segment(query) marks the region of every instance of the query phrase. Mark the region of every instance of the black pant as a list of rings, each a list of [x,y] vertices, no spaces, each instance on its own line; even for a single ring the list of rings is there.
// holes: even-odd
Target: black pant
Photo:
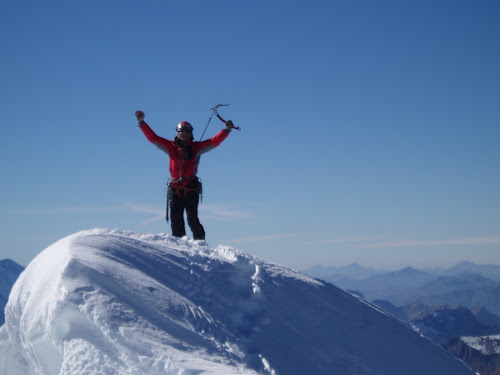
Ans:
[[[172,235],[176,237],[182,237],[186,236],[184,217],[184,209],[186,212],[188,224],[193,234],[193,239],[198,240],[205,240],[205,231],[199,220],[198,216],[199,192],[194,182],[199,183],[198,181],[192,181],[186,187],[188,189],[180,189],[169,187],[169,194],[171,198],[170,203],[170,211]]]

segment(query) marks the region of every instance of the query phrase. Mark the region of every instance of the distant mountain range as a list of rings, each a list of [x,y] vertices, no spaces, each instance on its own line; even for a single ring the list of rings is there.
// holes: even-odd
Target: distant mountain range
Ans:
[[[390,302],[382,300],[377,300],[372,302],[410,326],[416,331],[433,340],[441,344],[446,344],[450,339],[463,336],[482,336],[500,334],[500,319],[483,308],[472,311],[462,306],[450,306],[446,305],[438,306],[429,306],[417,302],[406,306],[398,307],[391,304]]]
[[[410,325],[413,329],[436,342],[443,344],[448,343],[450,339],[465,336],[483,336],[496,334],[500,334],[500,327],[482,323],[474,316],[470,310],[460,306],[455,307],[441,306],[429,310],[425,316],[412,321]]]
[[[355,264],[341,268],[316,266],[301,272],[332,283],[363,297],[403,322],[416,331],[443,346],[450,352],[465,362],[480,375],[500,375],[500,265],[478,265],[471,262],[462,262],[448,269],[431,269],[419,270],[409,267],[396,271],[378,271]]]
[[[346,279],[359,280],[363,280],[367,279],[372,276],[386,273],[386,271],[378,271],[373,268],[368,268],[360,266],[357,262],[352,264],[345,267],[338,268],[333,266],[329,267],[325,267],[318,265],[308,269],[300,271],[301,272],[326,281],[333,283],[336,281]]]
[[[500,265],[478,265],[472,262],[465,261],[457,264],[453,267],[449,269],[444,271],[443,275],[458,275],[466,273],[471,273],[478,274],[490,279],[500,282]]]
[[[371,277],[377,275],[383,275],[400,272],[406,270],[412,270],[412,267],[407,267],[403,270],[397,271],[377,270],[370,267],[364,267],[355,262],[353,264],[343,267],[330,266],[326,267],[318,265],[300,271],[306,274],[330,282],[337,280],[347,279],[356,280],[366,280]],[[420,271],[436,276],[459,276],[463,274],[477,274],[483,276],[492,280],[500,282],[500,265],[479,265],[469,261],[463,261],[450,268],[427,268]]]
[[[22,266],[11,260],[7,259],[0,261],[0,326],[4,324],[5,319],[4,314],[4,309],[8,300],[9,295],[12,287],[15,282],[20,274],[24,269]]]
[[[355,291],[362,294],[367,300],[386,300],[397,306],[407,305],[417,301],[431,306],[436,305],[461,305],[470,309],[483,307],[494,314],[500,316],[500,265],[478,265],[471,262],[462,262],[449,269],[437,269],[419,270],[409,267],[398,271],[382,272],[369,268],[362,267],[357,264],[341,268],[317,266],[301,271],[306,274],[332,283],[346,290]]]

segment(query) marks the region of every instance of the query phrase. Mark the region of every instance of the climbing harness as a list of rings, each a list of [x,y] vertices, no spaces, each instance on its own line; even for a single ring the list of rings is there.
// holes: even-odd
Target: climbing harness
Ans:
[[[188,177],[169,179],[166,188],[167,192],[166,213],[166,221],[169,222],[169,212],[173,202],[174,195],[178,195],[180,198],[185,199],[188,191],[192,191],[198,193],[200,197],[200,202],[203,203],[203,188],[201,180],[197,176],[193,175]],[[187,187],[191,181],[197,181],[196,187]],[[188,180],[188,185],[182,187],[182,181],[185,181]]]

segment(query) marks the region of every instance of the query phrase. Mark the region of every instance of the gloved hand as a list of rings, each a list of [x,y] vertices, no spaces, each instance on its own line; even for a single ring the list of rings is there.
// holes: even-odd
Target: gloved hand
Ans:
[[[144,122],[145,115],[143,111],[136,111],[135,114],[136,118],[140,125],[143,121]]]
[[[231,120],[229,120],[225,123],[227,131],[231,131],[232,129],[236,128]]]

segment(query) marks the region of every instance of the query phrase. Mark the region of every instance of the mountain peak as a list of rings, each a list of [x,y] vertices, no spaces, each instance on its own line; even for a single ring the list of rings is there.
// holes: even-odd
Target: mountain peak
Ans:
[[[355,262],[356,263],[353,263],[345,267],[346,268],[353,270],[365,269],[363,268],[365,267],[362,267],[359,263]]]
[[[97,229],[78,233],[58,241],[38,255],[28,266],[14,286],[6,310],[6,323],[0,330],[0,371],[9,375],[60,374],[85,375],[152,374],[270,374],[281,375],[352,373],[367,375],[377,373],[388,375],[447,374],[460,375],[473,374],[460,361],[401,324],[394,318],[380,312],[367,303],[327,283],[323,283],[282,266],[257,258],[231,247],[222,246],[212,249],[197,242],[163,235],[155,235]]]
[[[420,271],[410,266],[408,266],[404,268],[399,272],[405,273],[409,273],[422,272],[424,271]]]
[[[476,266],[476,263],[466,260],[461,262],[460,262],[455,265],[457,266]]]
[[[0,261],[0,326],[4,324],[4,309],[7,302],[10,291],[14,283],[24,268],[15,262],[9,259],[5,259]]]
[[[20,272],[25,268],[23,267],[14,261],[10,259],[2,259],[4,260],[0,260],[0,268],[1,268],[5,270],[11,270],[15,272]]]

